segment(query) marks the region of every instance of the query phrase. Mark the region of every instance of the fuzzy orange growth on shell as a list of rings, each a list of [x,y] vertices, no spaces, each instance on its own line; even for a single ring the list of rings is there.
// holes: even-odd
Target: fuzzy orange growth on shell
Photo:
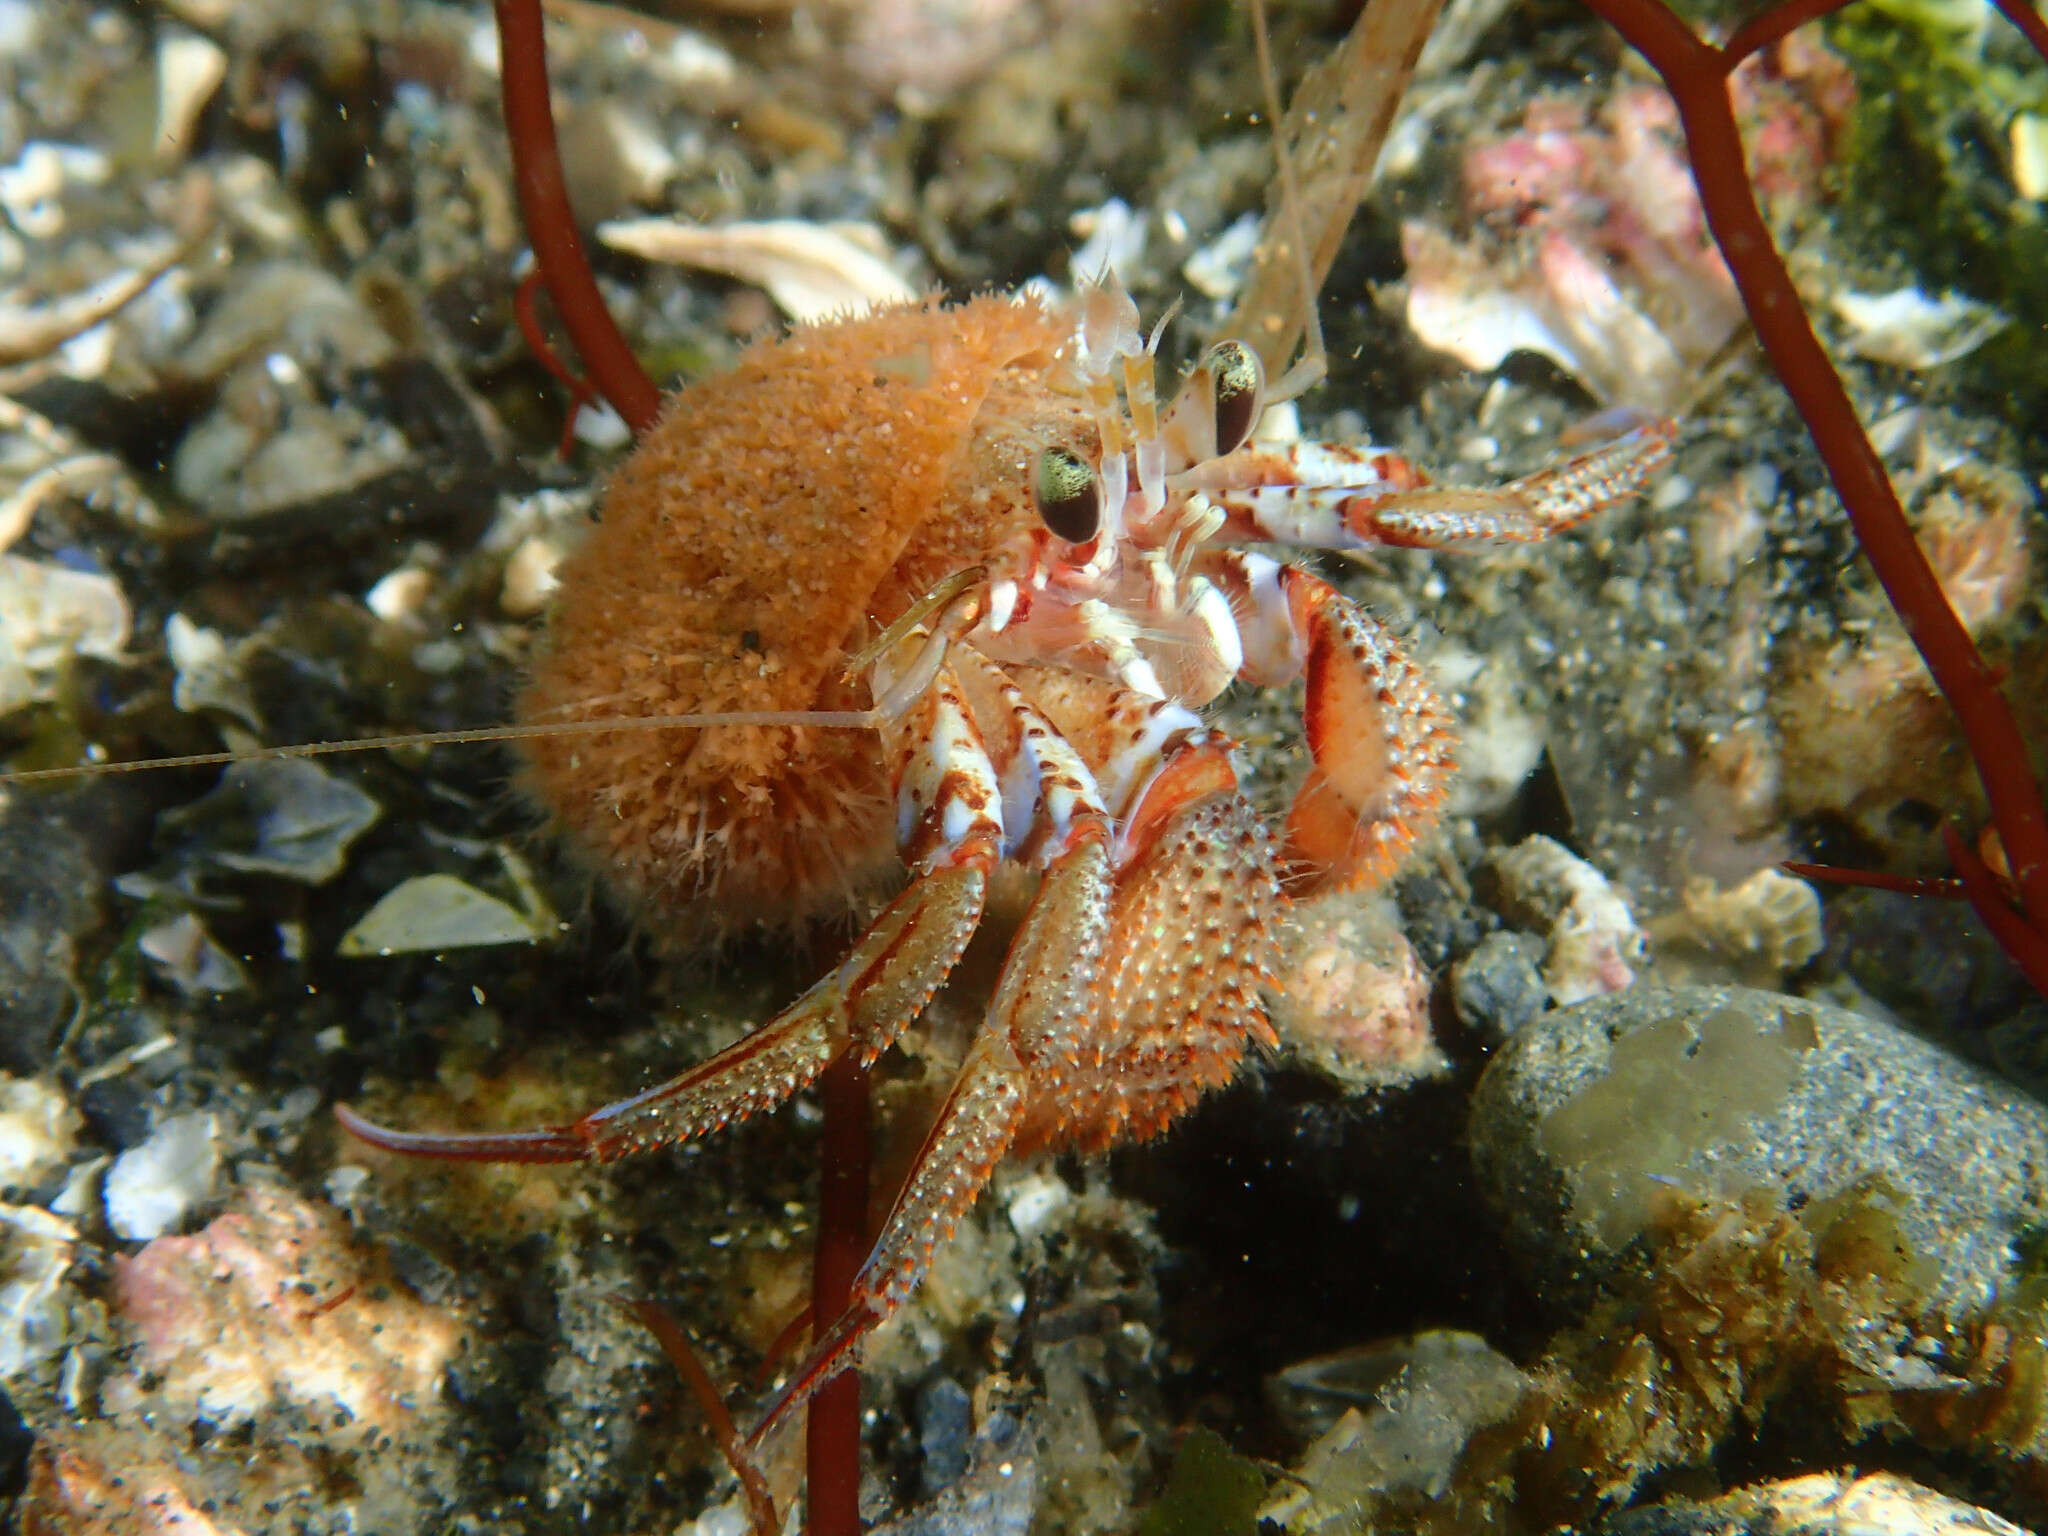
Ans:
[[[804,328],[748,350],[734,370],[683,389],[608,485],[599,526],[565,566],[545,646],[518,707],[521,721],[544,722],[718,711],[864,707],[866,686],[840,683],[845,656],[933,580],[1002,542],[1018,512],[1011,504],[948,494],[959,482],[975,420],[992,390],[1005,400],[1037,391],[1067,328],[1059,315],[1039,304],[986,296],[954,309],[932,304]],[[839,912],[895,867],[886,773],[870,732],[794,727],[609,732],[531,742],[528,785],[586,857],[629,896],[696,908],[719,923]]]

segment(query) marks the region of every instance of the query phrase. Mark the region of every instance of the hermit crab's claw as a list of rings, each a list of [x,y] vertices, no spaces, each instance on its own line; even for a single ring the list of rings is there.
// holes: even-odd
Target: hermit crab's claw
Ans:
[[[1440,818],[1453,768],[1453,733],[1449,713],[1415,664],[1400,650],[1386,630],[1319,578],[1291,566],[1280,576],[1297,633],[1305,643],[1305,728],[1315,765],[1296,796],[1287,822],[1287,853],[1296,871],[1296,889],[1361,888],[1387,877],[1413,845]]]

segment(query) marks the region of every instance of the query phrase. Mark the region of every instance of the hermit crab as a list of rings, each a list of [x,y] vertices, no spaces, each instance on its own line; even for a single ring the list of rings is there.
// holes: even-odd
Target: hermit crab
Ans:
[[[864,1336],[903,1302],[1005,1154],[1154,1135],[1273,1036],[1260,998],[1286,905],[1305,891],[1381,880],[1441,812],[1454,755],[1449,713],[1389,631],[1311,571],[1248,547],[1460,546],[1548,538],[1637,490],[1669,454],[1670,424],[1652,423],[1558,466],[1490,491],[1438,488],[1396,455],[1367,448],[1253,440],[1268,391],[1259,362],[1238,342],[1218,343],[1162,407],[1154,382],[1156,346],[1121,287],[1106,279],[1065,302],[990,296],[808,326],[751,350],[731,373],[683,389],[610,484],[600,524],[569,565],[521,714],[532,728],[529,785],[590,861],[685,932],[873,912],[838,964],[786,1009],[707,1062],[566,1125],[481,1135],[384,1128],[342,1111],[352,1133],[390,1151],[441,1158],[535,1163],[606,1160],[703,1135],[789,1098],[844,1055],[871,1062],[920,1016],[986,918],[997,878],[1033,883],[972,1044],[839,1318],[819,1318],[812,1351],[754,1433],[757,1440],[854,1359]],[[1270,686],[1302,677],[1313,766],[1279,832],[1269,831],[1240,787],[1229,741],[1199,712],[1235,680]]]

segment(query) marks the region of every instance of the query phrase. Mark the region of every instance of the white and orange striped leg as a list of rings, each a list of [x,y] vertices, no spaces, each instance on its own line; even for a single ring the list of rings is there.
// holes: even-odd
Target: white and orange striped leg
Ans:
[[[1445,549],[1539,541],[1576,527],[1601,511],[1639,492],[1669,460],[1677,425],[1659,419],[1561,463],[1495,488],[1438,487],[1404,458],[1381,449],[1306,441],[1283,448],[1248,447],[1173,477],[1174,488],[1200,492],[1228,519],[1219,537],[1228,542],[1274,542],[1306,547],[1353,549],[1381,546]]]
[[[1039,1081],[1062,1070],[1062,1060],[1084,1037],[1104,944],[1112,887],[1110,823],[1094,778],[1081,758],[1005,675],[966,651],[958,659],[991,735],[1006,808],[1020,808],[1004,852],[1044,870],[1042,882],[1009,948],[993,1001],[855,1285],[847,1311],[829,1324],[748,1440],[755,1446],[828,1380],[855,1363],[860,1342],[912,1293],[941,1245],[973,1204],[1011,1143]]]
[[[533,1130],[492,1133],[410,1132],[374,1125],[343,1105],[335,1111],[346,1129],[370,1145],[411,1156],[468,1161],[546,1163],[612,1159],[703,1135],[782,1101],[809,1083],[845,1051],[871,1062],[923,1008],[957,961],[981,919],[988,877],[1004,846],[1000,786],[956,676],[944,666],[911,708],[884,728],[884,747],[894,765],[901,844],[912,882],[872,923],[839,966],[785,1010],[697,1068],[566,1124]],[[877,695],[894,680],[878,663]]]
[[[1289,811],[1286,848],[1292,892],[1363,887],[1384,879],[1441,815],[1454,765],[1452,717],[1423,674],[1382,625],[1319,577],[1255,553],[1210,549],[1199,556],[1195,566],[1229,596],[1244,648],[1240,678],[1267,686],[1306,676],[1305,727],[1314,762]]]

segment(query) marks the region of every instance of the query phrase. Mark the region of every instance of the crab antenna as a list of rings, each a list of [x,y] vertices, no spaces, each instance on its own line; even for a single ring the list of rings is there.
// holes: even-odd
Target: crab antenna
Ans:
[[[19,784],[160,769],[216,766],[254,760],[301,758],[388,749],[593,734],[624,730],[695,729],[729,726],[807,726],[831,729],[877,729],[885,716],[878,710],[816,711],[740,711],[615,718],[379,736],[0,773],[0,788]]]
[[[1304,332],[1302,356],[1268,386],[1267,404],[1294,399],[1322,380],[1327,372],[1327,356],[1317,301],[1318,286],[1311,264],[1300,186],[1289,144],[1273,61],[1264,0],[1252,0],[1251,13],[1255,49],[1266,108],[1273,130],[1276,162],[1292,245]]]

